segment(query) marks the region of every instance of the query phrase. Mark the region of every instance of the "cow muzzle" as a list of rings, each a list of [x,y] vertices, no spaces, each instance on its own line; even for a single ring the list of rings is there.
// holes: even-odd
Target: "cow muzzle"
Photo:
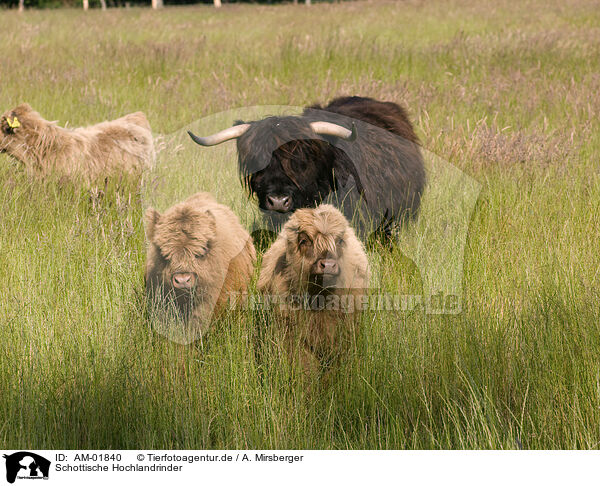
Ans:
[[[268,195],[265,201],[265,205],[267,210],[283,213],[289,212],[292,208],[292,200],[290,196],[280,196]]]
[[[328,258],[322,258],[315,263],[313,267],[313,275],[334,276],[338,276],[340,272],[338,263],[336,259]]]
[[[190,290],[194,288],[196,284],[196,276],[194,273],[184,272],[179,272],[172,275],[172,284],[175,288],[185,290]]]

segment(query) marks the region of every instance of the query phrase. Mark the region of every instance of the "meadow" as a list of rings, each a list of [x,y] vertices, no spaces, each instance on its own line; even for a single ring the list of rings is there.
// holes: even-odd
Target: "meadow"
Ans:
[[[98,11],[0,11],[3,48],[0,58],[0,112],[26,101],[48,119],[78,127],[143,109],[158,137],[159,165],[140,188],[125,180],[89,190],[51,180],[32,180],[13,159],[0,153],[0,449],[195,449],[218,448],[261,449],[598,448],[600,441],[600,170],[600,2],[435,0],[401,2],[374,1],[292,6],[227,5],[217,11],[208,6]],[[152,330],[144,303],[143,271],[145,256],[143,212],[148,203],[163,208],[196,190],[209,190],[234,207],[248,226],[255,214],[235,175],[234,145],[202,150],[180,135],[188,126],[224,128],[236,115],[261,112],[246,107],[300,107],[340,95],[360,95],[399,102],[407,107],[430,161],[432,193],[448,199],[440,208],[451,208],[456,192],[446,191],[439,167],[449,167],[479,187],[464,221],[464,255],[456,262],[463,310],[456,314],[430,314],[419,308],[403,312],[373,310],[364,314],[361,340],[331,385],[309,388],[272,345],[258,358],[255,339],[256,313],[245,312],[217,321],[209,337],[190,345],[179,344]],[[425,208],[416,226],[405,229],[404,243],[393,250],[370,249],[375,285],[395,294],[421,294],[426,281],[446,278],[443,258],[437,274],[424,276],[411,256],[418,243],[419,226],[445,217]]]

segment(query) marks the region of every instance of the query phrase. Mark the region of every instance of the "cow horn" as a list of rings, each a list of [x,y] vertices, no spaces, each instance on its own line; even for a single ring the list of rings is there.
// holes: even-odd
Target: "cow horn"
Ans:
[[[350,130],[342,126],[333,123],[320,121],[310,123],[313,132],[317,134],[334,136],[342,139],[350,141],[354,141],[357,135],[355,123],[352,123],[352,129]]]
[[[188,133],[192,140],[198,144],[204,146],[211,146],[220,144],[229,140],[237,138],[244,134],[249,128],[251,124],[242,124],[231,127],[206,137],[198,137],[189,130]]]

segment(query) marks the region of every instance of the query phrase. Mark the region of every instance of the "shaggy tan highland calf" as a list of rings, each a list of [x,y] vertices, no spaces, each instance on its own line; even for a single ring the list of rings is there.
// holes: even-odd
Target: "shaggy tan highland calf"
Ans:
[[[198,193],[185,201],[170,208],[162,215],[152,208],[148,209],[145,216],[148,247],[145,278],[147,289],[153,302],[174,303],[181,316],[187,320],[188,327],[199,336],[209,330],[212,317],[226,308],[230,300],[246,293],[253,274],[256,255],[251,237],[229,207],[219,204],[209,193]]]
[[[0,119],[0,151],[7,153],[24,164],[29,172],[39,175],[57,174],[70,180],[81,180],[88,183],[107,176],[118,174],[139,174],[144,169],[152,165],[154,158],[153,138],[148,120],[142,112],[133,113],[118,119],[83,128],[66,129],[44,119],[26,103],[4,113]]]
[[[355,337],[356,321],[361,305],[361,299],[368,285],[368,263],[364,248],[346,219],[339,210],[330,205],[322,205],[312,209],[298,209],[284,226],[277,239],[264,255],[258,285],[266,303],[271,305],[284,332],[284,344],[295,356],[297,352],[304,368],[311,369],[330,362],[344,352]]]

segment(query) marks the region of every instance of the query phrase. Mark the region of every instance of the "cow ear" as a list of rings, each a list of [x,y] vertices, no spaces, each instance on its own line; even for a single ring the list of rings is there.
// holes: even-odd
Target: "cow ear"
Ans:
[[[155,227],[159,220],[161,215],[158,211],[153,208],[148,208],[145,214],[144,219],[145,224],[146,228],[146,235],[149,240],[153,239],[155,231]]]
[[[4,134],[9,135],[14,134],[17,130],[17,129],[21,127],[21,123],[17,115],[16,111],[13,111],[7,115],[2,117],[0,121],[1,125],[1,129]]]

